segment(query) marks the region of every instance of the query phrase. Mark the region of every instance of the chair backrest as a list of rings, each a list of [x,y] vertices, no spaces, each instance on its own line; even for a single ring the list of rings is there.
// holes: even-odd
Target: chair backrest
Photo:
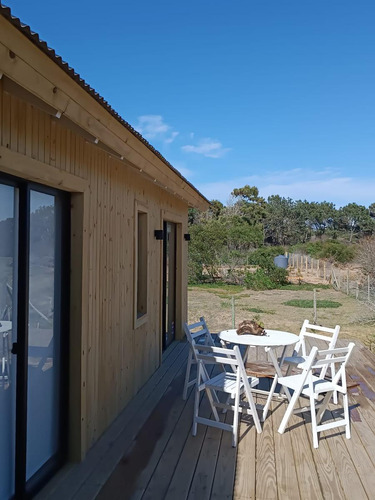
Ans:
[[[305,320],[300,331],[300,339],[296,346],[295,351],[298,352],[301,348],[303,357],[307,357],[310,351],[310,347],[307,341],[310,340],[313,345],[316,345],[316,341],[324,341],[326,344],[328,349],[334,349],[335,347],[340,330],[339,324],[332,328],[312,324],[307,320]],[[320,377],[324,379],[329,365],[323,365],[320,370]],[[329,359],[329,354],[327,354],[327,358]]]
[[[236,373],[238,391],[241,383],[243,383],[246,389],[246,392],[249,394],[251,390],[248,377],[246,373],[243,361],[239,347],[236,344],[232,349],[213,346],[195,345],[195,353],[199,368],[200,374],[205,382],[209,378],[207,371],[205,368],[205,363],[212,365],[213,364],[217,364],[222,366],[229,365],[232,370],[231,374]],[[200,382],[198,379],[198,385]]]
[[[198,322],[190,324],[184,323],[184,329],[186,336],[188,340],[191,345],[198,344],[209,345],[214,346],[214,341],[210,333],[206,323],[204,317],[200,317],[200,319]]]
[[[349,360],[355,344],[352,342],[345,347],[331,349],[318,351],[317,355],[311,368],[313,370],[331,366],[333,375],[332,379],[332,383],[337,391],[342,392],[346,392],[346,366]]]
[[[302,348],[302,355],[307,357],[309,350],[306,341],[307,338],[315,340],[324,341],[327,345],[328,349],[332,349],[335,347],[336,343],[340,330],[340,326],[336,324],[335,328],[323,327],[323,326],[311,324],[308,320],[305,320],[302,326],[300,333],[300,339],[296,346],[296,349],[300,347]]]

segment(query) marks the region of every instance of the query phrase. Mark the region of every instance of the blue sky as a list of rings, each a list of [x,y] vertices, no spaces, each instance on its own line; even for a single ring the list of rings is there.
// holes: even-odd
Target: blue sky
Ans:
[[[226,204],[233,189],[248,184],[257,186],[264,197],[274,194],[312,201],[333,201],[337,207],[353,202],[367,206],[375,200],[375,1],[369,0],[192,0],[188,2],[165,0],[141,0],[137,2],[81,0],[59,2],[45,1],[8,0],[4,3],[46,41],[133,126],[209,199],[219,199]]]

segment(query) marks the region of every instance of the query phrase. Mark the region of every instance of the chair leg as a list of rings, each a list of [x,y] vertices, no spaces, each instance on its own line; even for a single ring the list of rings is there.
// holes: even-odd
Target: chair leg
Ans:
[[[350,439],[351,435],[350,422],[349,408],[348,403],[348,396],[347,394],[343,394],[343,401],[344,413],[346,437],[348,439]]]
[[[333,396],[333,402],[336,406],[338,403],[338,392],[336,391],[334,391]],[[335,368],[334,364],[332,364],[331,371],[331,377],[333,381],[335,374]]]
[[[262,430],[260,422],[257,411],[256,405],[253,398],[251,391],[250,389],[250,393],[247,388],[245,388],[245,392],[248,403],[249,403],[250,411],[253,417],[253,419],[257,432],[261,434]]]
[[[199,412],[199,408],[200,392],[197,386],[195,388],[195,396],[194,407],[193,420],[193,424],[192,435],[195,436],[196,436],[197,432],[197,419]]]
[[[279,427],[278,432],[281,434],[285,433],[284,432],[289,419],[293,411],[298,399],[300,395],[300,393],[295,392],[292,397],[289,403],[286,411]]]
[[[311,419],[313,438],[313,444],[314,448],[318,448],[318,441],[317,420],[317,416],[316,412],[314,395],[312,393],[310,396],[310,407]]]
[[[186,372],[184,385],[183,394],[183,400],[186,400],[187,396],[187,392],[189,383],[190,374],[192,363],[192,352],[190,348],[188,359]]]
[[[235,397],[234,405],[233,424],[232,445],[232,447],[236,447],[237,445],[238,428],[239,416],[239,406],[240,396],[239,391],[237,391]]]
[[[317,420],[317,424],[319,424],[322,418],[330,400],[332,396],[332,392],[327,392],[318,410],[316,420]]]
[[[275,374],[269,393],[266,403],[264,407],[262,417],[262,421],[264,422],[268,413],[268,412],[272,399],[278,380],[277,374]]]
[[[211,408],[216,421],[219,422],[220,420],[217,410],[214,404],[214,402],[219,402],[216,392],[206,387],[206,391]]]

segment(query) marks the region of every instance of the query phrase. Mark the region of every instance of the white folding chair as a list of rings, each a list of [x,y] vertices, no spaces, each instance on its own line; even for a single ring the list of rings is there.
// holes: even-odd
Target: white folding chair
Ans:
[[[184,323],[184,330],[188,341],[190,345],[190,349],[188,359],[183,392],[183,399],[186,400],[188,388],[196,383],[197,378],[192,379],[190,380],[191,369],[194,364],[196,364],[196,360],[193,353],[194,345],[199,344],[214,346],[215,344],[213,339],[210,333],[206,323],[204,317],[200,317],[200,321],[189,325],[186,323]]]
[[[286,375],[290,374],[293,367],[299,368],[303,368],[305,362],[308,359],[311,347],[317,341],[324,341],[328,350],[335,348],[340,330],[340,326],[336,324],[335,328],[323,327],[323,326],[311,324],[308,320],[305,320],[300,331],[299,340],[291,357],[284,357],[283,363],[289,365],[287,369]],[[320,374],[320,378],[325,378],[328,367],[328,363],[321,368]],[[334,397],[334,403],[337,404],[337,395],[335,392]],[[331,378],[335,376],[334,371],[331,374]],[[334,370],[334,366],[332,366],[330,370]]]
[[[338,325],[334,328],[330,328],[312,324],[307,320],[305,320],[300,331],[299,340],[292,355],[292,356],[284,358],[283,362],[290,365],[290,367],[296,366],[299,367],[303,367],[303,363],[307,360],[310,352],[310,347],[307,340],[312,339],[311,342],[318,340],[323,341],[327,344],[327,349],[334,349],[335,347],[340,330],[340,326]],[[328,366],[325,366],[322,370],[324,379]]]
[[[232,432],[232,446],[236,448],[238,431],[239,414],[243,412],[252,415],[254,423],[258,433],[262,431],[255,403],[250,389],[259,383],[259,379],[247,376],[239,348],[237,345],[232,349],[217,347],[196,345],[193,352],[197,362],[197,380],[194,406],[193,427],[193,435],[195,436],[197,432],[197,423],[215,427],[224,430]],[[199,415],[200,397],[201,391],[205,391],[208,397],[214,419],[206,418]],[[229,365],[231,371],[224,371],[214,376],[210,377],[206,368],[207,363],[211,364],[214,363],[223,366]],[[233,423],[231,424],[220,421],[217,408],[233,410]],[[222,392],[230,396],[225,402],[220,402],[217,392]],[[240,397],[244,394],[246,401]],[[230,399],[234,400],[232,405]]]
[[[318,448],[318,432],[344,426],[346,433],[346,438],[350,439],[350,422],[345,369],[355,343],[350,343],[347,347],[331,349],[319,351],[317,347],[313,347],[305,362],[302,372],[298,374],[278,378],[278,382],[283,386],[294,391],[293,395],[280,425],[278,432],[282,434],[284,432],[289,419],[300,396],[309,397],[313,437],[313,442],[314,448]],[[342,393],[344,417],[324,424],[320,423],[330,401],[333,397],[334,393]],[[324,379],[321,374],[326,372],[328,365],[335,374],[331,380]],[[295,412],[301,412],[309,410],[305,407],[295,410]],[[313,375],[314,370],[320,370],[320,376]],[[325,395],[319,403],[315,401],[323,394]],[[336,366],[335,370],[332,369],[335,364]]]

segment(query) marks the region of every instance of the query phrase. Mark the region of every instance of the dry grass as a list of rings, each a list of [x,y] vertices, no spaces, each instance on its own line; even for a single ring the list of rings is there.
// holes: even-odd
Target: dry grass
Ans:
[[[263,322],[266,328],[284,330],[299,334],[303,319],[313,320],[313,310],[299,308],[284,305],[283,302],[294,299],[313,299],[313,292],[304,290],[275,290],[258,292],[249,290],[244,290],[233,294],[219,289],[211,289],[207,290],[196,287],[189,287],[189,307],[188,316],[189,322],[196,321],[200,316],[204,316],[211,331],[215,332],[232,327],[232,317],[231,296],[235,297],[235,325],[244,319],[250,319],[254,317]],[[335,309],[318,308],[317,313],[317,323],[326,326],[333,327],[337,324],[341,325],[340,338],[358,340],[365,344],[370,335],[374,335],[375,312],[371,310],[364,304],[359,302],[355,299],[333,289],[317,289],[317,300],[330,300],[339,302],[343,305]],[[253,312],[254,309],[262,312]]]

